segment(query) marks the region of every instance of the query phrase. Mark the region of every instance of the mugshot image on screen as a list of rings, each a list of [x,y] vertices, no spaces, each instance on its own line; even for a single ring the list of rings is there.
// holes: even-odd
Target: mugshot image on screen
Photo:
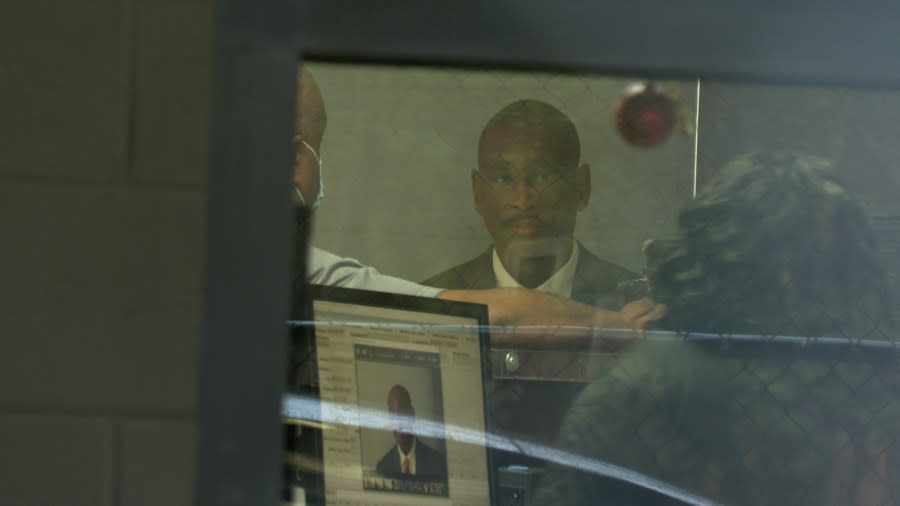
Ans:
[[[391,430],[360,428],[361,464],[363,471],[363,487],[367,490],[387,490],[425,495],[448,496],[445,441],[441,434],[443,419],[441,412],[443,403],[440,379],[440,354],[421,351],[356,344],[357,389],[360,406],[377,410],[387,408]],[[434,431],[426,436],[416,433],[416,420],[427,420],[434,423]]]
[[[484,441],[485,424],[482,381],[485,362],[477,318],[316,299],[313,303],[322,412],[325,419],[347,419],[347,423],[335,424],[322,434],[325,499],[327,504],[487,504],[490,500],[487,450]]]

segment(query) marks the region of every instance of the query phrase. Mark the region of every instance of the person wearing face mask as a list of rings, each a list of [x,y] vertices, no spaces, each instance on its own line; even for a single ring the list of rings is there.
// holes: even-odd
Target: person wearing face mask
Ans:
[[[663,315],[666,309],[645,299],[633,302],[616,311],[599,309],[552,295],[522,288],[503,288],[468,290],[446,289],[426,286],[383,274],[371,266],[312,247],[308,252],[307,279],[312,284],[346,287],[483,304],[488,306],[490,322],[495,325],[511,325],[519,327],[552,325],[556,327],[568,327],[565,335],[550,333],[528,333],[506,332],[493,336],[492,341],[495,345],[527,342],[531,345],[555,345],[571,340],[580,343],[594,335],[595,328],[641,329],[649,322]],[[316,209],[325,195],[320,150],[327,124],[325,104],[320,90],[311,73],[302,67],[298,73],[296,110],[297,132],[295,137],[294,202],[297,207],[303,206]]]
[[[298,79],[297,114],[297,132],[295,136],[294,205],[317,209],[325,195],[322,160],[319,151],[327,124],[325,105],[317,83],[307,70],[301,70]],[[364,289],[435,298],[441,290],[423,286],[398,278],[382,274],[372,267],[365,266],[353,259],[341,257],[314,247],[309,250],[308,281],[313,284]]]

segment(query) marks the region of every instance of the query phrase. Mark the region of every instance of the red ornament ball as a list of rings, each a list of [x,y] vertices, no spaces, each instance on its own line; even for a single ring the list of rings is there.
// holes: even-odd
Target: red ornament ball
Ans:
[[[672,133],[675,127],[677,114],[675,101],[667,94],[649,83],[635,83],[627,87],[618,102],[615,109],[615,122],[617,130],[629,144],[644,148],[657,146],[666,140]]]

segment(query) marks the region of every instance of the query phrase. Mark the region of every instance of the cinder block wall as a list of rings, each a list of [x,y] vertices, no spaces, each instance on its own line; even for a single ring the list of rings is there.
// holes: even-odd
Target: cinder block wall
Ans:
[[[182,505],[192,503],[195,457],[198,355],[202,302],[213,12],[213,0],[94,0],[87,2],[38,1],[9,4],[0,16],[0,269],[0,504],[7,506],[82,505]]]

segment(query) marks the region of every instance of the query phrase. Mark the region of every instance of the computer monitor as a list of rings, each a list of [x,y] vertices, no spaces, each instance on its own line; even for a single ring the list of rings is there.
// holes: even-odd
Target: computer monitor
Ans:
[[[491,499],[492,467],[486,445],[485,386],[488,373],[487,312],[485,306],[357,290],[312,286],[314,322],[306,324],[312,344],[307,365],[318,397],[287,394],[283,413],[287,421],[314,422],[321,424],[318,438],[320,490],[316,495],[324,504],[488,504]],[[304,326],[304,322],[293,322],[295,326]]]

